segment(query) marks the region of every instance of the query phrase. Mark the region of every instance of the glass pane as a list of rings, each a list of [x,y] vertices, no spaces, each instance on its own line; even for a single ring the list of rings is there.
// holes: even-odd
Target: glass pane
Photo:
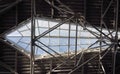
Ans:
[[[46,35],[42,37],[39,39],[37,39],[47,46],[51,48],[55,51],[61,53],[67,53],[68,51],[68,43],[69,24],[66,23],[62,25],[56,29],[52,31]],[[30,21],[32,20],[30,20],[23,23],[23,26],[20,26],[13,30],[11,31],[13,32],[8,32],[6,35],[6,39],[10,41],[10,42],[15,44],[15,42],[18,47],[21,47],[28,52],[32,51],[31,50],[31,45],[30,47],[31,39],[31,25]],[[77,47],[78,50],[85,49],[87,49],[91,44],[95,43],[98,39],[94,38],[96,37],[94,36],[86,30],[83,30],[83,28],[79,26],[78,28],[78,32]],[[37,36],[43,33],[48,30],[52,27],[60,23],[59,21],[53,21],[46,19],[48,20],[43,19],[45,20],[37,18],[36,21],[35,35]],[[70,37],[70,46],[69,48],[71,52],[74,52],[75,50],[75,44],[76,38],[75,40],[76,32],[76,26],[75,24],[71,24]],[[35,46],[35,54],[38,55],[44,56],[45,55],[49,55],[41,49]],[[55,54],[55,53],[37,41],[35,43],[43,48],[47,51],[53,54]],[[100,33],[96,30],[90,27],[86,27],[90,30],[97,33],[98,34]],[[99,46],[99,43],[97,43],[91,47],[95,47]],[[107,35],[108,33],[108,31],[104,30],[102,31],[106,33]],[[114,35],[115,35],[115,33],[111,33]],[[110,43],[110,41],[106,42],[109,43]],[[105,45],[104,43],[101,45]],[[106,41],[108,40],[103,39]]]
[[[41,35],[40,34],[40,30],[41,29],[37,28],[35,30],[35,36]]]
[[[68,30],[60,30],[60,36],[68,36]]]
[[[74,24],[75,25],[71,25],[71,30],[76,30],[76,25]]]
[[[60,50],[58,50],[62,53],[63,53],[67,52],[68,48],[68,46],[60,46]]]
[[[81,45],[80,48],[82,49],[86,49],[90,46],[88,45]]]
[[[42,20],[38,20],[38,23],[39,27],[48,27],[48,21]]]
[[[47,53],[38,47],[35,47],[36,51],[35,49],[35,55],[39,55],[43,56]],[[42,46],[42,48],[43,48],[43,47]]]
[[[52,30],[54,31],[50,32],[50,36],[59,36],[59,30]]]
[[[24,42],[29,44],[31,40],[31,37],[22,37],[20,41]]]
[[[59,38],[50,38],[50,45],[59,45]]]
[[[7,35],[8,36],[22,36],[19,32],[15,30],[16,31],[14,31]]]
[[[31,28],[31,22],[27,22],[29,23],[26,23],[26,25],[30,30]]]
[[[49,26],[50,28],[58,24],[58,22],[55,22],[49,21]]]
[[[39,28],[40,34],[41,34],[49,29],[47,28]]]
[[[68,31],[69,27],[69,24],[64,24],[60,26],[60,29],[67,29]]]
[[[23,31],[28,30],[27,26],[23,26],[18,29],[19,31]]]
[[[49,44],[49,38],[40,38],[39,41],[48,46]]]
[[[76,32],[74,31],[70,31],[70,35],[71,37],[75,37],[76,36]]]
[[[21,39],[21,37],[17,36],[12,37],[10,36],[5,38],[7,38],[7,39],[15,43],[18,43]]]
[[[68,38],[60,38],[60,45],[68,45]]]
[[[21,32],[22,35],[25,36],[31,36],[31,32],[32,31],[29,30]]]
[[[18,45],[23,48],[26,49],[28,45],[29,44],[22,43],[24,42],[19,42]]]
[[[31,46],[29,44],[25,50],[28,52],[31,52]]]
[[[75,38],[70,38],[70,45],[75,45]]]
[[[90,44],[90,39],[80,39],[80,44]]]
[[[57,52],[58,54],[59,52],[59,46],[50,46],[50,48]],[[48,50],[50,53],[54,53],[55,54],[52,50],[48,49]]]
[[[75,46],[70,45],[72,46],[70,46],[70,51],[75,51]]]

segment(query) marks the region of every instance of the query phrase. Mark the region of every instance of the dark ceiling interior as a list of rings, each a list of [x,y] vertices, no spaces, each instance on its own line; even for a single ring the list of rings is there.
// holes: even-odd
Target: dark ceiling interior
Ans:
[[[68,0],[70,1],[66,0],[59,0],[68,7],[76,14],[81,13],[86,19],[90,24],[98,26],[99,25],[100,25],[101,20],[101,16],[102,16],[104,12],[105,14],[106,9],[107,11],[106,13],[104,17],[103,18],[105,23],[109,28],[113,28],[114,26],[115,16],[113,16],[117,14],[115,13],[116,9],[116,0],[113,0],[113,1],[110,6],[109,5],[110,4],[111,0]],[[16,25],[23,21],[31,17],[31,1],[29,0],[0,0],[0,33],[2,33],[14,26],[18,26]],[[57,18],[65,18],[70,15],[66,15],[60,13],[60,12],[51,6],[46,2],[44,1],[46,0],[36,0],[35,9],[36,7],[36,15],[40,17],[44,17]],[[62,8],[62,4],[61,6],[56,0],[49,0],[54,3],[55,6],[60,7]],[[109,6],[109,9],[107,10],[107,8]]]
[[[118,26],[118,30],[120,27],[119,22],[120,24],[119,17],[120,17],[119,12],[120,14],[119,8],[120,10],[119,6],[117,6],[117,1],[120,1],[118,0],[60,0],[63,4],[61,5],[58,1],[57,3],[58,0],[49,0],[55,6],[59,8],[64,9],[64,6],[62,6],[65,5],[66,8],[67,6],[69,11],[69,9],[74,13],[75,17],[76,15],[79,16],[78,14],[85,17],[86,21],[95,26],[101,27],[101,24],[105,24],[107,28],[115,29],[116,23]],[[31,0],[0,0],[0,38],[1,36],[1,35],[13,27],[18,26],[18,24],[31,17]],[[5,44],[4,42],[0,41],[0,49],[1,47],[0,54],[3,56],[1,57],[0,55],[0,61],[2,57],[2,61],[4,58],[6,62],[11,62],[11,58],[12,59],[14,60],[12,61],[14,64],[11,64],[11,66],[14,66],[16,70],[18,64],[18,72],[20,72],[20,74],[29,74],[28,70],[30,63],[28,58],[22,54],[15,50],[10,50],[13,49],[14,49]],[[56,7],[51,6],[46,2],[47,0],[35,0],[35,8],[36,16],[42,17],[46,17],[56,19],[62,19],[67,18],[72,15],[68,13],[63,10],[63,12],[62,13],[55,8]],[[113,61],[112,61],[111,57],[113,57],[112,50],[111,51],[103,61],[105,61],[104,63],[107,70],[107,73],[105,74],[111,74],[112,68],[111,66]],[[119,64],[120,54],[117,54],[117,58],[118,60],[116,65],[117,67],[116,74],[119,74],[120,62]],[[40,66],[40,70],[37,71],[44,71],[44,67],[42,70],[41,67],[43,67],[44,60],[43,60],[39,62],[38,60],[37,65],[39,69]],[[97,73],[90,73],[91,71],[86,71],[87,70],[88,70],[89,64],[85,66],[85,71],[89,73],[83,73],[86,74],[99,74]],[[35,74],[41,74],[39,72]],[[41,73],[42,74],[47,74],[45,73]],[[93,63],[94,65],[94,62],[90,62]],[[118,53],[120,53],[119,50]],[[95,63],[98,64],[98,62]],[[107,58],[107,63],[106,61]],[[24,73],[21,72],[26,72]],[[88,54],[87,56],[89,56]],[[10,61],[8,61],[9,59]],[[13,65],[15,64],[15,66]],[[95,70],[97,69],[93,69]],[[118,4],[119,5],[119,2]],[[51,60],[50,61],[51,63]],[[19,63],[16,63],[17,62]]]

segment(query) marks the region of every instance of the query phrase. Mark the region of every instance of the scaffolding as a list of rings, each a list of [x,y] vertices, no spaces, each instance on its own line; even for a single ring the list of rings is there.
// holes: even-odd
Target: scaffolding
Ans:
[[[98,41],[90,45],[87,50],[91,47],[97,43],[99,43],[99,46],[96,48],[99,48],[99,50],[98,54],[92,57],[86,61],[80,64],[80,62],[82,58],[85,51],[85,50],[81,52],[81,56],[78,61],[76,57],[75,60],[75,67],[68,72],[68,74],[71,74],[78,69],[83,66],[87,63],[92,60],[96,57],[99,57],[99,69],[102,68],[103,73],[106,74],[106,71],[103,64],[101,60],[102,60],[104,56],[108,53],[108,51],[112,50],[113,54],[113,64],[112,68],[113,68],[112,74],[115,74],[115,70],[116,66],[115,68],[116,57],[116,53],[119,46],[117,45],[119,45],[118,32],[118,16],[119,4],[119,0],[111,0],[105,11],[103,13],[103,3],[104,1],[102,0],[101,9],[101,20],[99,28],[94,25],[90,24],[81,13],[77,13],[73,12],[73,10],[71,9],[60,1],[61,0],[56,0],[59,4],[63,6],[62,8],[55,5],[54,4],[52,0],[52,2],[49,0],[45,0],[52,8],[52,17],[54,14],[54,9],[58,10],[60,13],[65,15],[68,17],[62,22],[61,22],[58,24],[54,26],[48,30],[44,32],[38,36],[35,37],[35,24],[34,20],[35,14],[35,3],[34,1],[36,0],[32,0],[32,21],[31,19],[32,24],[31,28],[32,28],[31,32],[32,40],[31,38],[32,43],[31,56],[31,74],[34,74],[34,46],[36,46],[42,49],[47,53],[53,56],[54,58],[55,56],[48,52],[40,46],[36,44],[35,45],[35,41],[39,41],[37,40],[41,38],[44,36],[54,30],[60,26],[64,23],[66,22],[73,21],[75,24],[76,22],[76,30],[75,47],[75,52],[74,57],[78,56],[77,55],[77,39],[78,25],[82,26],[82,27],[93,35],[98,39]],[[114,12],[114,17],[113,17],[115,22],[114,22],[113,26],[112,31],[106,26],[108,26],[104,21],[104,17],[107,13],[109,9],[113,3],[114,2],[116,6],[114,7],[115,13]],[[96,29],[100,34],[96,34],[96,33],[90,30],[86,27],[87,25],[92,26],[92,28]],[[103,47],[103,43],[104,43],[110,47],[106,48],[107,51],[104,54],[100,54],[103,52],[102,47]],[[60,59],[57,59],[63,62],[62,63],[62,64],[61,64],[55,68],[50,71],[51,72],[56,69],[61,66],[61,65],[68,62],[68,61]],[[107,34],[103,32],[103,28],[105,28],[108,32],[108,34]],[[106,41],[108,40],[110,41],[110,45],[108,45]],[[69,29],[69,33],[70,35],[70,31]],[[70,42],[69,40],[68,42]],[[69,50],[67,51],[69,52]],[[67,54],[69,55],[69,53]]]
[[[37,47],[41,49],[47,53],[48,54],[55,58],[61,62],[62,63],[56,66],[57,67],[52,68],[52,63],[51,66],[50,71],[46,74],[52,74],[52,72],[65,71],[69,72],[68,73],[68,74],[72,74],[77,70],[81,68],[82,68],[82,74],[84,74],[84,69],[83,67],[92,60],[98,57],[99,65],[98,64],[99,69],[99,71],[98,69],[99,74],[103,73],[106,74],[106,70],[104,67],[103,61],[102,61],[105,56],[106,55],[110,52],[108,51],[112,52],[112,60],[113,58],[112,65],[112,74],[115,74],[116,72],[116,55],[118,50],[120,46],[119,32],[118,23],[119,4],[119,0],[111,0],[107,7],[105,9],[104,6],[104,0],[102,0],[101,7],[101,11],[100,24],[98,28],[96,25],[90,24],[87,20],[85,16],[86,16],[79,12],[80,13],[77,13],[75,12],[66,5],[59,0],[56,0],[57,3],[63,7],[60,7],[54,4],[54,0],[43,0],[51,6],[51,18],[54,18],[54,9],[55,9],[65,18],[62,18],[62,22],[59,23],[45,31],[39,35],[37,37],[35,34],[35,24],[36,24],[35,20],[37,16],[36,11],[36,5],[35,0],[31,0],[31,46],[30,63],[31,70],[30,74],[34,74],[35,56],[35,47]],[[66,22],[69,23],[76,23],[75,24],[76,27],[75,32],[75,48],[73,56],[72,54],[71,56],[69,48],[70,46],[71,25],[69,24],[68,39],[68,44],[67,57],[62,56],[61,54],[55,51],[45,44],[40,41],[39,40],[49,33],[50,33],[55,30]],[[97,40],[97,41],[88,46],[88,48],[84,50],[81,50],[81,52],[78,52],[78,47],[77,49],[78,43],[78,26],[80,26],[86,31],[93,35]],[[110,25],[106,23],[104,19],[105,17],[105,16],[109,10],[109,9],[113,4],[114,6],[113,21],[113,27],[111,28],[107,27]],[[60,70],[58,68],[65,64],[66,64],[70,65],[67,63],[71,60],[69,59],[73,59],[74,57],[74,66],[72,69]],[[93,52],[97,51],[98,54],[96,54],[88,59],[84,61],[84,54],[87,52],[85,51]],[[47,51],[42,47],[36,43],[36,42],[40,43],[48,49],[54,52],[55,54],[53,54]],[[98,32],[95,32],[91,29],[87,26],[89,26],[96,30]],[[55,56],[56,53],[59,57],[62,57],[62,59],[59,58]],[[93,46],[97,44],[99,44],[99,46],[93,47]],[[78,57],[78,55],[80,55],[79,59],[77,59]],[[105,29],[107,32],[107,33],[104,31]],[[107,45],[108,47],[104,49]],[[96,49],[97,50],[92,50],[92,49]],[[104,51],[104,55],[103,53]],[[82,60],[82,64],[81,62]]]

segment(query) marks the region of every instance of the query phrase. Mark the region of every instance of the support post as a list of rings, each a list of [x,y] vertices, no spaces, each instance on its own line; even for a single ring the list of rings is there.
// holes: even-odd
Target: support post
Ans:
[[[68,58],[70,58],[70,36],[71,28],[71,24],[69,22],[69,28],[68,39]]]
[[[78,18],[76,18],[76,30],[75,43],[75,66],[77,63],[77,44],[78,32]]]
[[[34,38],[35,40],[35,0],[31,0],[31,53],[30,66],[30,74],[34,74],[34,64],[35,56],[34,58],[35,47],[34,42],[35,44]]]
[[[111,74],[115,74],[116,70],[115,72],[116,68],[116,58],[117,50],[118,44],[117,46],[118,40],[118,22],[119,10],[119,0],[116,0],[116,7],[115,8],[116,12],[115,15],[116,13],[115,18],[115,32],[116,30],[115,39],[115,45],[113,51],[113,73]]]

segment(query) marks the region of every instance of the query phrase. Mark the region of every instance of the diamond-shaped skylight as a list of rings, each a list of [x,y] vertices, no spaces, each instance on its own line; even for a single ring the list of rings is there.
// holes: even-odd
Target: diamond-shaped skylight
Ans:
[[[68,49],[70,53],[71,52],[74,52],[75,48],[75,40],[76,36],[75,38],[76,32],[76,25],[71,23],[71,24],[66,23],[64,24],[59,27],[38,40],[38,41],[35,43],[39,46],[43,48],[47,51],[53,54],[55,53],[49,49],[50,48],[57,52],[57,53],[61,54],[66,53],[68,53]],[[13,44],[19,48],[17,49],[23,49],[24,52],[28,54],[30,54],[31,46],[30,47],[31,43],[30,44],[31,40],[31,20],[27,20],[23,22],[19,26],[15,28],[10,32],[6,33],[6,39]],[[97,41],[96,37],[87,31],[85,30],[83,30],[83,28],[79,26],[78,28],[77,47],[78,51],[80,51],[82,49],[87,49],[89,46]],[[58,21],[45,19],[37,18],[35,20],[36,25],[35,23],[35,35],[37,36],[41,34],[50,28],[54,26],[60,22]],[[43,50],[36,46],[35,47],[35,55],[38,56],[46,56],[47,54],[47,53],[43,51]],[[88,29],[92,30],[97,33],[98,32],[94,29],[89,27]],[[99,43],[97,43],[93,46],[99,46]],[[46,46],[48,46],[49,47],[48,49]],[[69,31],[70,28],[70,33]],[[70,34],[70,38],[69,36]],[[43,45],[47,45],[45,46]]]

